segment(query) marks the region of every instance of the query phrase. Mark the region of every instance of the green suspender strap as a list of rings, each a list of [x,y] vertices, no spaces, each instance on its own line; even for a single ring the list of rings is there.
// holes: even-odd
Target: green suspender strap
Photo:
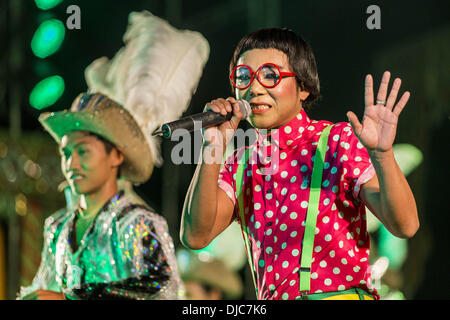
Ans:
[[[304,235],[302,243],[301,258],[299,279],[300,287],[300,293],[307,293],[310,289],[311,268],[316,224],[317,220],[322,180],[324,161],[327,148],[328,137],[332,126],[330,125],[323,130],[318,142],[313,167],[310,190]]]
[[[246,250],[253,280],[256,294],[256,299],[258,299],[258,292],[254,266],[253,261],[252,255],[250,249],[250,244],[248,238],[248,227],[246,226],[244,201],[243,192],[243,188],[244,174],[248,159],[251,151],[251,147],[245,149],[242,157],[238,164],[236,175],[236,188],[239,210],[240,219],[242,228],[242,232],[244,237]]]

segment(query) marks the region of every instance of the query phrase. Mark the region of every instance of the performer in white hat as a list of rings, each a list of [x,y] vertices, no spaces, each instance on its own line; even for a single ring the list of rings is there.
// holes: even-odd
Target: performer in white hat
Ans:
[[[91,93],[82,93],[74,101],[70,110],[42,114],[38,119],[59,145],[63,173],[77,201],[73,209],[69,206],[50,216],[45,222],[44,243],[40,267],[31,285],[20,289],[18,299],[179,299],[184,297],[184,290],[178,273],[173,244],[165,219],[133,196],[118,187],[118,178],[134,184],[143,183],[149,179],[155,164],[161,163],[157,150],[157,141],[149,139],[149,130],[156,128],[164,121],[174,119],[174,113],[179,117],[187,107],[191,96],[196,87],[208,55],[207,41],[198,33],[175,30],[164,21],[147,12],[130,14],[130,25],[125,36],[126,47],[121,49],[112,61],[106,62],[104,58],[96,60],[85,72]],[[165,69],[175,74],[194,70],[176,93],[172,92],[172,99],[167,99],[161,86],[148,87],[152,74],[156,85],[161,73],[151,71],[152,65],[166,64]],[[158,52],[172,51],[174,43],[184,44],[187,51],[198,54],[191,56],[180,50],[173,54],[178,55],[178,59],[170,61],[158,59]],[[119,82],[136,77],[136,72],[140,73],[140,80],[131,85]],[[166,116],[158,115],[156,104],[160,99]],[[155,103],[149,105],[148,95],[155,98]]]
[[[42,114],[39,119],[43,126],[59,144],[63,172],[73,192],[79,196],[79,203],[75,211],[62,209],[47,219],[45,229],[45,240],[40,268],[31,286],[22,289],[21,299],[113,299],[117,298],[136,299],[177,299],[180,283],[174,253],[173,242],[169,234],[166,221],[146,206],[134,203],[123,191],[118,192],[117,181],[118,174],[131,182],[144,182],[150,177],[153,166],[150,149],[143,134],[129,112],[120,105],[101,94],[79,94],[69,111]]]

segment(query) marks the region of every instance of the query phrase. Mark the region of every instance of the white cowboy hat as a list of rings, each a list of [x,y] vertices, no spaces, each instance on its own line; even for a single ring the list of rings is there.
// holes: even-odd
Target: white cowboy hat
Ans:
[[[91,132],[104,138],[114,144],[124,154],[124,160],[121,166],[121,174],[125,179],[135,183],[142,183],[149,179],[154,168],[152,154],[148,143],[138,124],[130,113],[118,103],[110,99],[106,95],[99,93],[88,94],[82,92],[74,101],[70,109],[57,112],[48,112],[44,113],[39,116],[39,121],[55,140],[59,144],[63,136],[69,132],[74,131],[86,131]]]

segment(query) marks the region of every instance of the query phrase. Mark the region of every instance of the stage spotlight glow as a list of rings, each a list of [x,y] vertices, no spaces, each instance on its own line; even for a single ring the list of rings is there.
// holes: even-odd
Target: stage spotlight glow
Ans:
[[[36,56],[41,58],[45,58],[51,55],[57,51],[60,47],[64,39],[65,35],[65,27],[63,23],[59,20],[55,19],[50,19],[43,22],[38,28],[34,34],[31,43],[31,48],[33,52]]]
[[[44,10],[48,10],[56,6],[64,0],[35,0],[36,6],[41,9]]]
[[[64,81],[62,77],[57,75],[48,77],[38,82],[31,92],[29,99],[30,105],[35,108],[39,110],[43,109],[52,105],[59,99],[64,91],[65,87]]]

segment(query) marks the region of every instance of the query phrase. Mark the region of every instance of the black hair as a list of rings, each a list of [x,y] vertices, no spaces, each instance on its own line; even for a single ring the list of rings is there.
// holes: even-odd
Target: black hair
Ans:
[[[113,149],[116,148],[115,144],[114,144],[105,138],[99,135],[92,132],[87,131],[87,135],[93,136],[97,138],[97,139],[103,143],[105,150],[107,154],[110,154]]]
[[[304,90],[309,92],[309,95],[303,104],[303,107],[308,110],[313,102],[315,102],[320,96],[320,85],[315,57],[309,45],[299,36],[292,30],[284,28],[264,28],[251,33],[243,37],[237,45],[230,63],[229,70],[230,74],[236,65],[238,60],[243,53],[249,50],[256,49],[266,49],[273,48],[281,51],[285,53],[296,77],[297,85]],[[230,82],[233,91],[235,89]]]

